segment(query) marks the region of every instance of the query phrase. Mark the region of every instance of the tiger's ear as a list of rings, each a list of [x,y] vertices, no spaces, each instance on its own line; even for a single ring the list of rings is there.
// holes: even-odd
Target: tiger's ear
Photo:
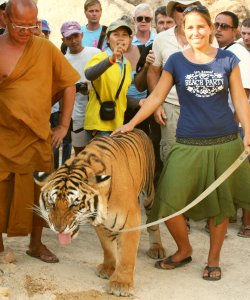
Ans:
[[[41,172],[34,172],[33,174],[33,178],[36,184],[40,186],[44,186],[48,181],[48,180],[50,177],[51,173]]]

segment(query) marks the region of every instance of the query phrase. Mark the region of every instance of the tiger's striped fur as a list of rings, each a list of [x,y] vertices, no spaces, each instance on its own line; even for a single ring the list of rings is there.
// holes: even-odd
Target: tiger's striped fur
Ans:
[[[98,268],[99,277],[110,278],[109,286],[111,293],[121,296],[132,296],[134,285],[134,270],[140,235],[140,231],[130,232],[118,232],[124,228],[141,225],[141,216],[140,205],[138,201],[139,195],[143,198],[143,202],[147,215],[151,208],[154,197],[153,177],[154,173],[154,155],[152,143],[145,133],[140,130],[135,130],[131,133],[109,137],[99,137],[92,140],[77,157],[70,159],[48,178],[47,182],[42,188],[40,198],[40,214],[48,223],[51,229],[58,233],[69,233],[74,237],[78,231],[79,226],[88,222],[94,225],[104,251],[104,261]],[[161,241],[158,227],[149,228],[150,242],[150,249],[147,253],[154,258],[162,258],[165,254]],[[118,251],[113,251],[115,246]]]

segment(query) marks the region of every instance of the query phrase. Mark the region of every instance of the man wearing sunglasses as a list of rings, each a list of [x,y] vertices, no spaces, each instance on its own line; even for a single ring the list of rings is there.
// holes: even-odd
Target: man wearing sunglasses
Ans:
[[[5,10],[6,5],[6,1],[4,0],[0,0],[0,35],[4,33],[5,31],[5,26],[3,16],[3,14]]]
[[[6,25],[6,34],[0,36],[0,55],[1,59],[0,70],[0,187],[0,252],[4,252],[4,245],[2,234],[7,232],[7,236],[25,236],[30,234],[30,244],[26,254],[49,263],[55,263],[59,260],[41,241],[43,227],[47,225],[33,212],[34,204],[39,205],[40,188],[34,183],[33,172],[37,171],[50,172],[53,168],[52,145],[59,146],[68,129],[73,108],[75,93],[75,82],[79,79],[80,75],[68,62],[61,52],[47,39],[34,36],[34,32],[37,30],[37,6],[33,0],[8,0],[4,15],[4,21]],[[60,123],[51,133],[49,122],[53,96],[62,97],[62,113]]]
[[[155,37],[155,33],[151,31],[152,22],[153,18],[153,12],[150,6],[146,3],[141,3],[135,7],[134,16],[134,20],[136,29],[136,33],[133,38],[132,43],[132,45],[136,45],[137,46],[141,45],[145,45],[146,47],[152,44]]]
[[[249,74],[250,66],[250,53],[243,46],[236,42],[235,43],[238,30],[239,22],[237,15],[230,11],[223,11],[216,16],[214,25],[215,27],[215,36],[218,42],[220,48],[222,48],[232,52],[241,60],[239,64],[243,86],[248,97],[250,96],[250,78]],[[242,225],[239,232],[237,236],[250,238],[250,212],[244,209],[242,211]],[[234,112],[234,110],[230,96],[229,97],[229,105]],[[235,220],[231,218],[231,222],[236,222],[237,219],[235,215]]]

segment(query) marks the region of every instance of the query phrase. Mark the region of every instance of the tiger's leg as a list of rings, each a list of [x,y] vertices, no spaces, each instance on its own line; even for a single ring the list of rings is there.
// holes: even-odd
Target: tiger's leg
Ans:
[[[98,266],[97,269],[97,275],[102,278],[107,279],[111,278],[110,277],[113,273],[115,269],[116,265],[116,235],[113,234],[115,233],[110,233],[100,226],[96,226],[95,229],[96,231],[102,246],[104,253],[104,258],[103,263]]]
[[[166,255],[165,249],[163,248],[161,240],[160,231],[159,225],[155,225],[153,226],[147,228],[147,229],[149,236],[149,241],[150,247],[148,251],[147,250],[147,255],[151,258],[156,259],[160,259],[165,257]],[[146,215],[147,216],[149,215],[151,208],[153,204],[154,196],[154,189],[152,185],[152,190],[150,190],[147,196],[147,193],[143,191],[140,195],[140,200],[142,200],[145,209]]]
[[[140,231],[136,231],[132,232],[128,232],[120,233],[117,239],[117,262],[115,271],[110,279],[109,286],[109,292],[117,296],[129,296],[133,295],[134,289],[134,275],[135,265],[139,243],[140,235]],[[139,204],[138,207],[133,214],[129,214],[126,225],[126,227],[138,226],[141,222],[141,214]]]

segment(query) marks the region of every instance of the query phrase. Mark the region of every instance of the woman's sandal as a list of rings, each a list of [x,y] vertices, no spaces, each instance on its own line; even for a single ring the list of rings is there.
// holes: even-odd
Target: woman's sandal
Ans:
[[[191,256],[187,257],[184,259],[178,262],[176,262],[172,261],[172,256],[170,256],[162,260],[156,261],[155,265],[155,269],[156,268],[164,270],[172,270],[176,268],[180,267],[191,262],[192,261],[192,257]]]
[[[202,279],[209,281],[217,281],[221,279],[221,268],[219,267],[212,267],[206,266],[204,270],[204,272],[207,271],[207,276],[203,275]],[[215,272],[219,273],[219,275],[215,276],[211,276],[211,272],[212,273]]]

